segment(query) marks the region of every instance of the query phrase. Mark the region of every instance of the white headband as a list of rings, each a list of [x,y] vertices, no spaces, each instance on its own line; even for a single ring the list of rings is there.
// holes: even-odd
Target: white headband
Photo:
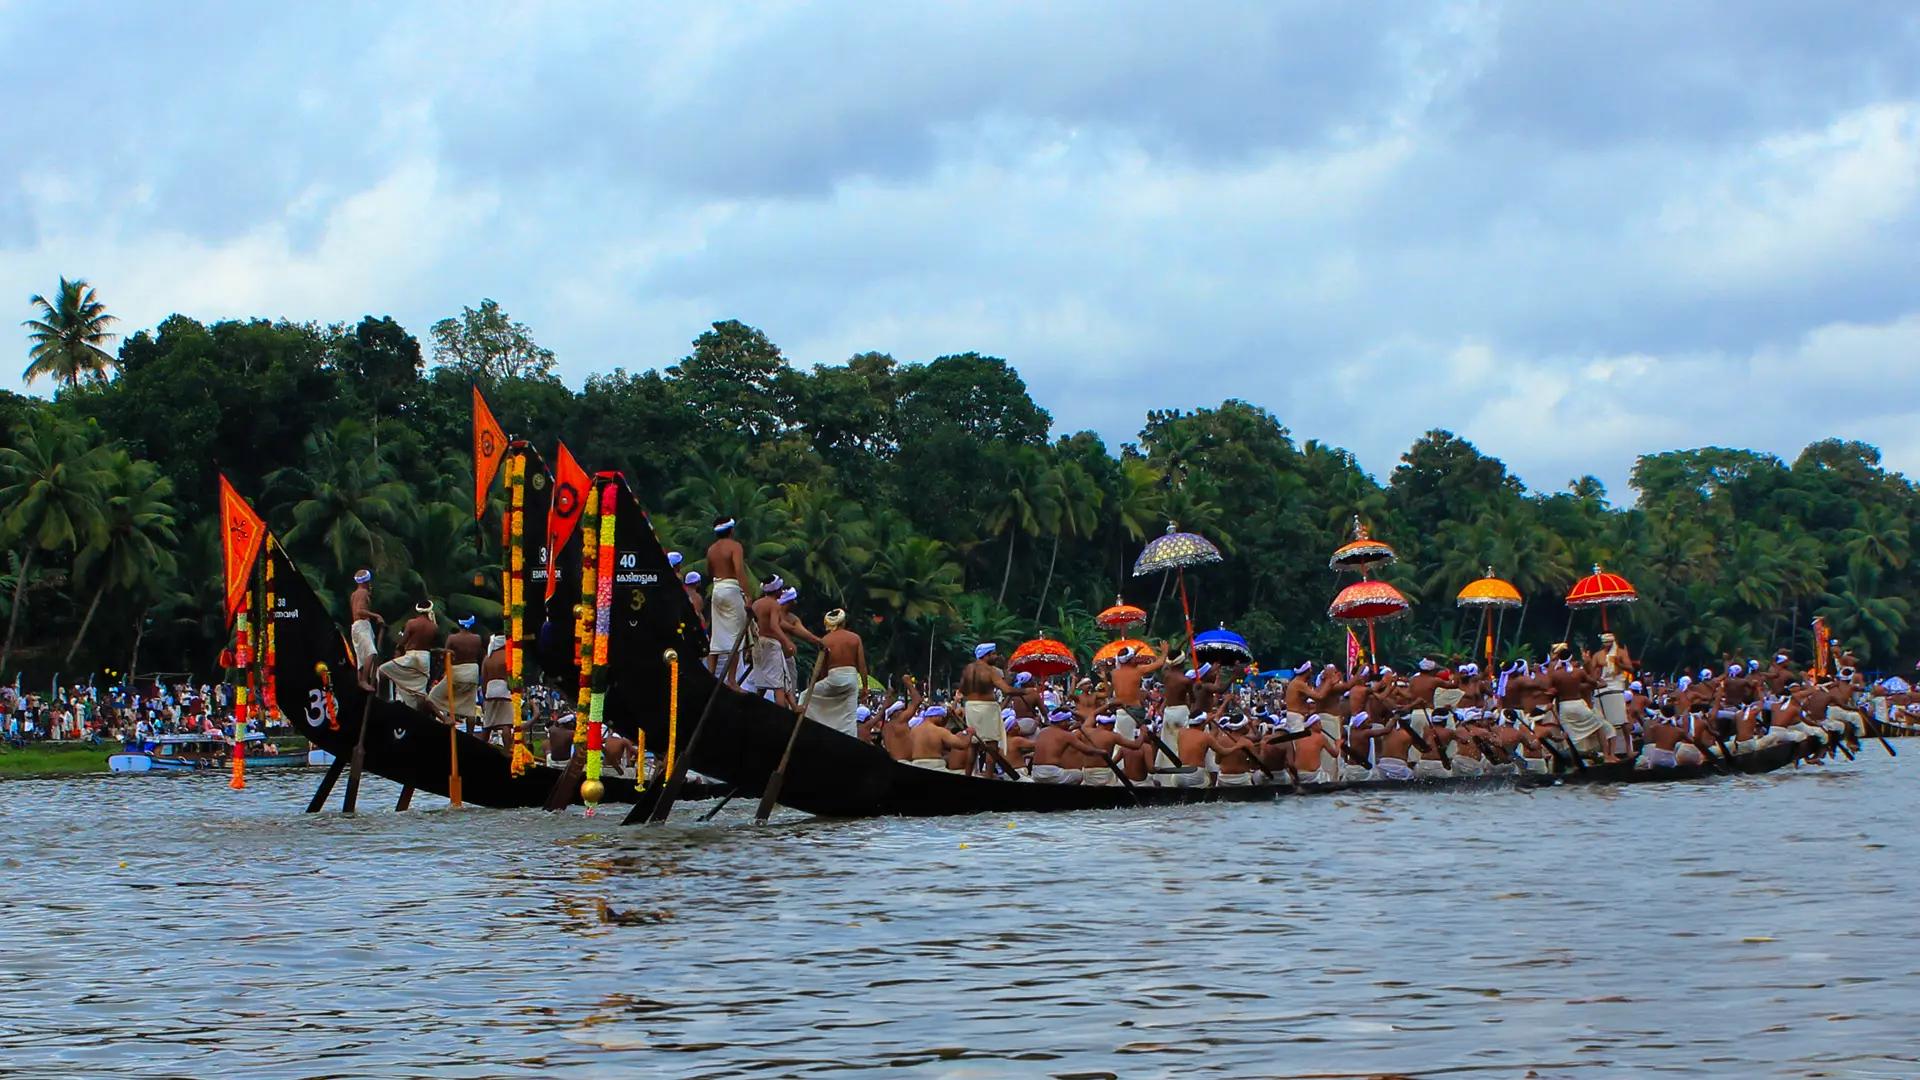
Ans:
[[[712,528],[715,533],[721,533],[730,530],[735,527],[736,522],[734,518],[729,518],[724,521],[716,524]]]

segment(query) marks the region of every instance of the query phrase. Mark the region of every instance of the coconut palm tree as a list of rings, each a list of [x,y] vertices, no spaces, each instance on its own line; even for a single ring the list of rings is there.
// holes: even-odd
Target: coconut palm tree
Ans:
[[[265,482],[271,500],[290,506],[294,525],[282,535],[286,544],[296,549],[306,544],[326,552],[336,573],[344,574],[360,562],[384,570],[404,563],[392,546],[403,512],[414,500],[406,486],[398,480],[385,450],[375,452],[366,426],[349,418],[328,431],[310,433],[303,443],[305,462],[275,471]]]
[[[23,374],[23,381],[29,385],[42,376],[49,376],[71,388],[78,386],[83,379],[102,381],[115,360],[104,346],[115,336],[105,329],[116,320],[107,313],[94,288],[83,279],[69,281],[62,277],[53,300],[36,294],[28,301],[39,308],[39,318],[23,321],[33,343],[29,351],[30,362]]]
[[[1007,553],[997,600],[1004,605],[1018,536],[1023,533],[1032,537],[1041,531],[1041,521],[1048,508],[1039,504],[1046,496],[1041,483],[1044,465],[1039,452],[1023,446],[1016,449],[1006,468],[1002,484],[993,494],[994,500],[982,523],[992,533],[1006,535]]]
[[[895,624],[894,647],[901,645],[897,627],[925,624],[929,632],[929,655],[939,626],[954,616],[954,601],[962,593],[960,568],[950,559],[946,546],[937,541],[898,529],[883,542],[872,565],[865,591],[871,604],[890,615]]]
[[[11,446],[0,447],[0,506],[9,508],[0,520],[0,535],[23,547],[4,642],[0,644],[0,671],[4,671],[11,655],[25,588],[36,553],[78,549],[98,542],[104,527],[100,504],[100,492],[110,458],[91,425],[83,429],[42,410],[13,428]]]
[[[1099,512],[1103,499],[1102,492],[1082,467],[1070,460],[1057,464],[1048,471],[1046,483],[1049,490],[1048,504],[1053,510],[1049,523],[1053,539],[1046,579],[1035,609],[1035,621],[1039,620],[1045,609],[1053,578],[1062,535],[1070,535],[1077,539],[1091,539],[1099,526]]]
[[[110,588],[143,595],[150,594],[158,581],[171,576],[177,569],[173,549],[177,544],[171,482],[150,462],[130,458],[123,450],[113,453],[107,481],[101,489],[102,529],[92,542],[81,550],[74,563],[75,580],[94,580],[93,596],[63,662],[70,665],[88,630],[105,592]]]

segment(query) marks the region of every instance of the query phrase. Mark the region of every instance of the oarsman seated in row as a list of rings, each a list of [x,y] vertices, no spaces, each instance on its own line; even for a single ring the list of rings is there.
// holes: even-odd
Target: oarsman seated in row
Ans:
[[[1263,747],[1262,760],[1270,773],[1275,771],[1276,762],[1283,768],[1290,770],[1292,779],[1302,784],[1335,783],[1343,777],[1339,739],[1328,735],[1319,722],[1297,717],[1290,710],[1282,721],[1282,731],[1295,737],[1288,741],[1267,744],[1275,754]]]
[[[1077,784],[1082,782],[1084,762],[1098,759],[1103,756],[1100,748],[1084,733],[1073,727],[1074,713],[1058,709],[1047,716],[1045,724],[1039,727],[1032,739],[1032,763],[1029,770],[1030,778],[1036,783]]]
[[[415,614],[402,628],[401,640],[395,657],[380,666],[377,673],[393,686],[400,701],[417,708],[423,700],[432,671],[431,655],[439,640],[438,624],[433,616],[433,605],[430,600],[415,605]]]
[[[1506,755],[1511,763],[1523,771],[1544,773],[1550,771],[1549,761],[1550,756],[1534,729],[1526,726],[1517,710],[1508,710],[1502,721],[1491,728],[1491,741]]]
[[[971,757],[973,742],[968,736],[951,731],[946,727],[947,710],[940,706],[930,706],[905,721],[904,759],[911,765],[935,771],[962,773],[966,771],[964,762]],[[956,769],[951,766],[955,754],[961,755],[962,766]]]
[[[1699,740],[1706,739],[1705,746],[1710,747],[1714,743],[1705,731],[1695,732],[1699,726],[1668,716],[1671,705],[1650,713],[1642,719],[1641,734],[1644,744],[1635,765],[1635,769],[1647,769],[1702,765],[1707,759],[1705,750]]]
[[[1094,724],[1080,731],[1086,741],[1095,748],[1082,765],[1082,783],[1091,786],[1112,786],[1122,782],[1113,767],[1116,752],[1122,749],[1137,752],[1145,748],[1139,739],[1122,736],[1118,731],[1118,717],[1115,709],[1110,708],[1096,715]]]

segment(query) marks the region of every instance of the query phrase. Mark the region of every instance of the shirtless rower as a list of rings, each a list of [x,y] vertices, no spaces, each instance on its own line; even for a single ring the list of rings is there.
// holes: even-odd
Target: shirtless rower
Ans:
[[[1154,657],[1131,654],[1124,655],[1114,666],[1112,677],[1112,699],[1124,713],[1125,721],[1116,716],[1116,730],[1123,739],[1132,739],[1137,736],[1140,726],[1147,721],[1143,684],[1146,677],[1162,670],[1166,665],[1163,645],[1163,657]]]
[[[1246,736],[1251,722],[1243,717],[1222,717],[1215,732],[1214,763],[1217,785],[1225,787],[1251,786],[1257,779],[1257,744]]]
[[[482,662],[480,670],[483,702],[481,710],[482,737],[491,742],[498,735],[511,754],[512,729],[514,721],[508,659],[507,640],[504,635],[494,635],[489,641],[487,654]]]
[[[744,688],[767,697],[784,709],[796,710],[789,661],[796,647],[785,626],[784,610],[780,603],[780,594],[785,590],[785,581],[776,574],[761,582],[761,594],[753,603],[750,610],[756,635],[751,648],[752,664]]]
[[[358,683],[363,690],[373,691],[375,667],[378,662],[378,634],[385,631],[385,619],[373,608],[371,594],[372,571],[368,569],[360,569],[353,575],[355,586],[350,595],[350,635]]]
[[[735,536],[736,522],[730,515],[715,519],[713,530],[716,537],[706,552],[707,573],[711,579],[711,627],[707,661],[708,670],[718,675],[732,653],[741,635],[747,632],[749,613],[742,583],[748,580],[744,559],[744,549]],[[722,677],[728,685],[739,687],[747,665],[743,661]]]
[[[906,759],[909,764],[934,771],[962,773],[965,769],[954,769],[950,763],[956,752],[971,755],[972,741],[967,735],[949,731],[946,725],[946,710],[939,706],[931,706],[922,710],[921,714],[907,720]]]
[[[1328,735],[1322,726],[1289,715],[1283,718],[1283,731],[1296,737],[1287,742],[1265,742],[1263,746],[1285,750],[1283,766],[1291,770],[1294,779],[1301,783],[1331,783],[1339,781],[1342,775],[1340,745],[1337,739]],[[1270,773],[1277,773],[1273,760],[1267,756],[1268,751],[1263,749],[1262,760]]]
[[[439,641],[439,627],[433,615],[432,601],[423,601],[415,605],[415,614],[402,628],[401,640],[395,658],[380,666],[378,673],[393,685],[403,703],[416,706],[422,701],[431,673],[431,653]]]
[[[1589,695],[1600,683],[1584,666],[1573,663],[1571,646],[1558,642],[1550,651],[1546,677],[1552,687],[1554,717],[1576,752],[1585,755],[1598,754],[1606,764],[1616,763],[1619,759],[1613,749],[1613,738],[1618,733],[1592,705]]]
[[[705,599],[699,588],[704,579],[698,571],[689,571],[682,581],[682,588],[687,599],[702,627],[706,627]]]
[[[1073,713],[1059,709],[1049,715],[1045,724],[1039,728],[1033,738],[1032,763],[1029,770],[1031,780],[1038,783],[1077,784],[1082,781],[1081,761],[1103,758],[1101,749],[1084,734],[1072,727]]]
[[[1004,727],[1000,715],[999,694],[1011,694],[1014,688],[1006,679],[997,662],[1001,655],[996,644],[983,641],[974,648],[975,659],[964,668],[960,676],[959,691],[966,725],[982,742],[991,743],[998,749],[1004,741]]]
[[[846,628],[847,613],[842,609],[834,609],[825,616],[826,634],[817,640],[820,650],[806,696],[805,715],[809,719],[853,737],[858,737],[856,712],[869,675],[863,640],[855,633]]]
[[[478,698],[481,662],[486,642],[476,631],[477,619],[470,615],[457,620],[458,630],[447,638],[446,646],[450,654],[450,661],[438,682],[428,689],[426,697],[429,706],[438,714],[444,714],[448,700],[447,684],[450,678],[452,687],[453,717],[444,717],[450,722],[458,720],[476,721],[479,713]]]
[[[1143,751],[1145,745],[1140,739],[1123,736],[1117,729],[1117,717],[1114,711],[1110,710],[1097,715],[1093,725],[1082,730],[1082,734],[1095,748],[1094,759],[1082,767],[1083,783],[1090,786],[1110,786],[1121,782],[1108,762],[1116,761],[1115,754],[1120,750],[1135,752]]]
[[[1696,731],[1697,726],[1686,719],[1667,715],[1665,709],[1657,709],[1646,715],[1641,728],[1644,744],[1635,765],[1638,770],[1700,765],[1707,761],[1701,740],[1708,746],[1713,746],[1712,736],[1705,730]]]
[[[1203,712],[1194,714],[1185,728],[1181,731],[1176,749],[1180,756],[1179,771],[1171,774],[1163,774],[1158,778],[1163,785],[1181,787],[1210,787],[1215,760],[1223,753],[1231,753],[1235,744],[1216,729],[1210,717]]]
[[[909,721],[919,717],[924,700],[917,683],[911,675],[903,676],[905,695],[885,704],[881,711],[880,737],[882,746],[894,759],[904,761],[911,759],[910,730]]]
[[[1176,753],[1180,735],[1191,718],[1195,679],[1184,669],[1185,653],[1170,655],[1161,673],[1164,695],[1159,739],[1169,751]],[[1163,752],[1156,752],[1155,767],[1165,769],[1175,767],[1178,763]]]

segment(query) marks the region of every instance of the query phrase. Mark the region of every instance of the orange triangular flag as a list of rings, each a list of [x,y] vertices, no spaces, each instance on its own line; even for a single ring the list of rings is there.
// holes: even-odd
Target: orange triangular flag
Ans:
[[[560,554],[579,522],[591,479],[562,442],[558,448],[547,526],[548,574],[546,585],[546,598],[551,600],[557,585]]]
[[[267,532],[263,521],[237,492],[222,473],[219,477],[219,501],[221,514],[225,591],[225,616],[229,625],[243,603],[252,569]]]
[[[474,516],[477,520],[484,517],[487,503],[487,494],[503,459],[507,446],[505,435],[476,385],[472,390],[473,457],[475,476]]]

